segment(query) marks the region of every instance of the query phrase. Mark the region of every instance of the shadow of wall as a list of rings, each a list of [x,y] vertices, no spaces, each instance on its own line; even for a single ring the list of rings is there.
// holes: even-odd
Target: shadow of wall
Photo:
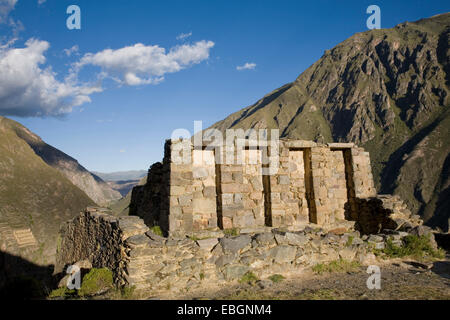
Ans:
[[[6,252],[0,251],[0,299],[15,300],[44,299],[48,294],[51,289],[55,287],[55,278],[53,277],[54,267],[53,265],[43,266],[36,265],[36,264],[18,256],[13,255]]]

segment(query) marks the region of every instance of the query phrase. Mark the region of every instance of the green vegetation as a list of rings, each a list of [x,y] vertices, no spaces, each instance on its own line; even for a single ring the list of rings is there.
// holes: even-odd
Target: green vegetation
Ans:
[[[66,299],[71,298],[76,298],[77,296],[77,291],[75,290],[71,290],[66,287],[61,287],[50,292],[49,296],[47,297],[51,299],[60,298]]]
[[[135,296],[135,286],[129,287],[130,286],[125,286],[120,289],[120,295],[122,299],[129,300],[133,299]]]
[[[161,228],[159,227],[161,226],[154,226],[150,228],[150,231],[154,233],[154,234],[159,236],[163,236],[163,232]]]
[[[238,281],[243,284],[248,284],[252,285],[256,283],[259,279],[258,278],[254,273],[249,271]]]
[[[328,263],[321,263],[317,264],[312,268],[313,272],[317,273],[318,274],[328,273],[339,272],[354,272],[359,270],[360,266],[361,266],[359,262],[355,261],[349,261],[342,259],[338,259],[340,260],[335,260]]]
[[[282,275],[278,274],[275,274],[271,276],[270,275],[269,280],[270,280],[275,283],[278,283],[284,280],[286,278]]]
[[[13,229],[31,228],[34,235],[39,244],[46,244],[44,252],[36,250],[28,253],[20,252],[12,252],[31,261],[36,261],[36,253],[40,255],[54,252],[57,243],[56,238],[62,223],[76,216],[87,207],[95,204],[84,192],[77,187],[65,176],[61,172],[47,164],[41,157],[37,155],[33,148],[48,146],[30,131],[15,121],[0,116],[0,163],[4,164],[0,181],[0,208],[4,208],[1,218],[2,222],[6,222]],[[47,261],[52,257],[46,256]]]
[[[107,291],[113,287],[113,276],[111,271],[107,268],[93,268],[83,277],[80,290],[78,290],[78,295],[82,297],[85,296],[89,296],[93,295]]]
[[[346,245],[348,247],[352,245],[353,244],[354,236],[349,236],[347,240]]]
[[[426,259],[432,259],[434,258],[441,259],[445,257],[445,251],[439,248],[435,249],[432,245],[430,235],[424,235],[419,237],[414,235],[408,235],[402,239],[403,244],[404,245],[400,247],[394,244],[391,239],[387,240],[385,248],[381,250],[374,250],[374,253],[379,256],[384,254],[387,257],[392,258],[411,257],[419,260]]]
[[[224,229],[223,231],[225,235],[230,236],[237,236],[241,233],[240,232],[238,228],[231,228],[229,229]]]

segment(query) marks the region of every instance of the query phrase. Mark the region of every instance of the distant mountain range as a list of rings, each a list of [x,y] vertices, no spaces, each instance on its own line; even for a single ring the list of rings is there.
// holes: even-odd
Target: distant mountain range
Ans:
[[[103,173],[94,171],[91,172],[96,175],[102,179],[107,182],[118,181],[140,180],[142,178],[147,175],[147,170],[133,170],[129,171],[123,171],[107,173]]]
[[[132,189],[135,186],[139,183],[141,179],[147,176],[147,170],[132,170],[130,171],[125,171],[106,173],[94,172],[92,173],[106,181],[109,186],[114,190],[118,191],[122,196],[122,197],[126,197],[127,195]]]
[[[448,230],[450,211],[450,85],[450,14],[446,13],[412,23],[405,22],[391,29],[373,30],[356,34],[325,53],[321,58],[298,77],[294,82],[287,84],[265,96],[254,104],[235,113],[212,126],[223,131],[230,128],[278,128],[282,137],[329,142],[354,142],[370,151],[377,188],[380,193],[392,193],[400,195],[414,213],[418,213],[430,224]]]

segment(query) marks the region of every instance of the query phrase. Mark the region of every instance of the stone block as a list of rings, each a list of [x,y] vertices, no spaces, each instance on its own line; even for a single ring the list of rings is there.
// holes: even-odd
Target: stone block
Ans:
[[[246,249],[250,248],[251,244],[251,237],[248,235],[242,235],[237,237],[229,238],[224,238],[220,239],[220,243],[223,249],[224,253],[230,253],[234,254],[239,253]]]
[[[281,245],[273,248],[269,250],[269,256],[274,259],[275,262],[280,263],[286,263],[291,262],[295,259],[296,255],[297,249],[296,247],[287,245]]]
[[[209,238],[211,239],[207,239],[197,240],[196,243],[198,244],[199,248],[203,250],[210,251],[217,245],[218,241],[218,239],[216,238]]]

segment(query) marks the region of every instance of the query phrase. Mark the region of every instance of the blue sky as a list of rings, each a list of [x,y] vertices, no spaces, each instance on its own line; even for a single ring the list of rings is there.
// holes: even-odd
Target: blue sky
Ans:
[[[381,7],[381,28],[389,28],[405,21],[412,21],[450,11],[449,1],[246,1],[210,1],[80,0],[48,0],[40,4],[35,0],[0,0],[16,4],[9,12],[0,12],[0,40],[3,45],[15,38],[4,51],[29,46],[40,52],[46,61],[36,62],[40,79],[54,79],[58,88],[62,88],[77,62],[84,61],[77,73],[77,82],[71,86],[77,93],[68,97],[88,97],[91,101],[64,110],[64,115],[53,116],[52,111],[43,117],[38,117],[27,111],[20,117],[12,115],[24,108],[16,102],[5,115],[24,124],[47,142],[75,158],[89,170],[107,172],[148,168],[153,162],[162,160],[164,139],[169,138],[174,129],[185,128],[193,132],[193,120],[202,120],[204,128],[253,103],[267,93],[293,80],[320,57],[324,52],[357,32],[366,31],[367,7],[373,3]],[[132,47],[139,43],[165,49],[167,53],[184,45],[185,49],[200,50],[203,56],[197,56],[175,71],[162,71],[164,80],[152,84],[131,85],[124,76],[134,62],[119,60],[127,66],[110,67],[106,48],[117,54],[121,48]],[[81,30],[69,30],[66,26],[66,9],[73,3],[81,8]],[[142,81],[157,82],[155,75],[151,77],[143,73],[133,73]],[[101,92],[84,92],[87,87],[101,88]],[[254,64],[254,68],[236,70],[247,63]],[[79,48],[69,55],[63,50],[75,47]],[[35,85],[40,89],[46,81],[40,80]],[[34,47],[27,40],[35,39]],[[107,74],[99,79],[101,70]],[[190,35],[180,40],[180,34]],[[42,109],[49,102],[44,99]],[[46,43],[49,48],[38,47]],[[5,114],[0,105],[0,114]]]

